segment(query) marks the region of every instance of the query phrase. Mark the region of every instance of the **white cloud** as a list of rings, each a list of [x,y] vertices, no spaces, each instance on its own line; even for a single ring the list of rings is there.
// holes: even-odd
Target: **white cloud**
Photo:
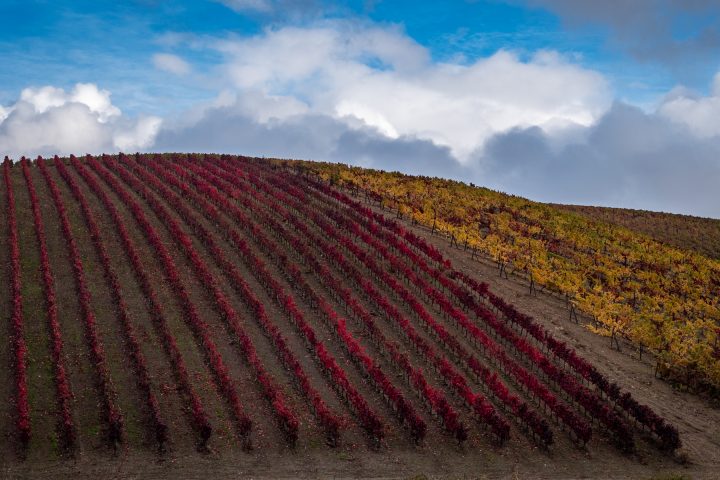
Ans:
[[[662,115],[672,121],[686,126],[696,135],[701,138],[707,138],[720,136],[720,91],[720,73],[715,75],[710,96],[703,97],[681,88],[676,89],[668,95],[659,110]]]
[[[21,93],[20,100],[33,106],[36,113],[41,114],[52,108],[62,106],[68,103],[76,103],[84,105],[88,107],[90,111],[98,115],[99,121],[106,122],[109,118],[119,116],[121,113],[117,107],[113,106],[110,100],[110,92],[106,90],[100,90],[93,84],[77,83],[71,92],[67,93],[63,89],[50,86],[38,88],[26,88]]]
[[[124,128],[119,128],[113,136],[113,143],[115,147],[121,151],[126,151],[143,150],[152,146],[163,122],[159,117],[144,117],[137,120],[134,125],[130,125]]]
[[[36,89],[32,88],[27,88],[22,91],[20,99],[25,102],[33,106],[37,113],[43,113],[52,107],[58,107],[63,105],[67,100],[67,96],[64,90],[50,86],[47,86]]]
[[[63,154],[101,153],[123,149],[128,150],[141,149],[151,145],[160,125],[160,119],[156,117],[146,117],[135,121],[123,117],[121,111],[110,101],[110,92],[99,89],[95,84],[77,84],[70,92],[51,86],[23,89],[17,102],[7,108],[3,108],[0,117],[0,151],[12,157]]]
[[[266,95],[258,91],[247,91],[242,94],[227,92],[219,97],[214,106],[231,106],[238,111],[248,115],[255,120],[261,123],[266,123],[274,119],[283,119],[298,115],[309,113],[309,109],[307,105],[294,97]]]
[[[154,66],[159,69],[177,75],[187,75],[191,70],[190,65],[184,60],[177,55],[160,53],[152,56]]]
[[[378,112],[361,104],[346,100],[341,100],[334,111],[341,117],[353,117],[363,122],[367,125],[377,128],[384,135],[391,138],[399,138],[398,132],[385,116]]]
[[[102,150],[111,140],[108,130],[90,110],[87,106],[79,103],[68,103],[51,107],[41,112],[36,111],[30,103],[21,101],[17,103],[11,115],[0,124],[0,150],[14,156],[26,155],[33,156],[38,154],[91,152]]]
[[[591,125],[609,106],[611,97],[607,83],[601,74],[572,64],[554,52],[540,52],[525,62],[512,52],[502,51],[469,64],[432,62],[428,51],[398,29],[353,25],[342,22],[330,22],[311,28],[289,27],[271,30],[250,38],[221,41],[214,46],[228,56],[225,69],[233,87],[241,91],[254,90],[270,95],[292,98],[307,104],[310,112],[337,117],[354,117],[392,137],[407,135],[429,140],[450,148],[455,155],[465,160],[493,134],[517,127],[539,126],[551,133],[559,125]]]

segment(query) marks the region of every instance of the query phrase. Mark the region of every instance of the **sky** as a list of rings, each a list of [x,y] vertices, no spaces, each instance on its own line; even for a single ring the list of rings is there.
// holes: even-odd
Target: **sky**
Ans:
[[[364,0],[333,2],[318,0],[74,0],[4,0],[0,5],[0,155],[13,157],[125,152],[210,152],[331,161],[402,172],[458,179],[540,201],[636,208],[720,218],[720,0],[476,0],[416,1]]]

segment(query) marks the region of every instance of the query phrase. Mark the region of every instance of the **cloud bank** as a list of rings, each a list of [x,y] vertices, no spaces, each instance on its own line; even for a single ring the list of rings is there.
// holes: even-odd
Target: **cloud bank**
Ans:
[[[720,76],[716,77],[710,93],[704,96],[680,87],[672,90],[649,112],[614,100],[606,78],[552,51],[540,51],[526,58],[506,50],[473,62],[436,62],[427,51],[398,28],[343,22],[324,22],[308,27],[271,28],[253,37],[193,40],[193,47],[221,56],[222,62],[206,75],[219,90],[216,98],[175,118],[127,118],[112,103],[108,92],[90,84],[79,84],[70,92],[51,87],[25,89],[14,104],[0,107],[0,150],[14,156],[123,151],[204,151],[334,161],[408,173],[456,178],[544,201],[622,206],[720,217],[720,201],[715,189],[720,182],[720,128],[715,120],[720,114]],[[157,67],[179,75],[193,68],[178,57],[165,54],[153,58]],[[238,2],[236,7],[257,3]]]
[[[699,138],[693,126],[680,117],[667,117],[665,111],[666,104],[657,112],[649,113],[622,103],[617,103],[593,126],[583,129],[581,139],[555,150],[546,135],[537,128],[517,129],[496,136],[490,140],[480,158],[487,183],[496,188],[543,201],[563,203],[589,204],[668,211],[720,218],[720,196],[716,187],[720,184],[720,137]]]
[[[0,152],[11,157],[79,153],[99,153],[105,151],[142,149],[151,146],[162,121],[158,118],[149,116],[136,119],[124,118],[120,110],[111,103],[109,91],[98,89],[97,85],[78,83],[70,92],[50,86],[23,89],[17,102],[0,110]]]
[[[222,71],[232,87],[239,91],[257,90],[271,96],[288,97],[304,102],[311,112],[339,118],[355,119],[375,128],[388,137],[413,136],[450,148],[454,155],[462,160],[493,134],[515,127],[539,126],[546,130],[558,130],[574,125],[590,125],[610,105],[610,93],[605,79],[597,73],[570,63],[556,53],[541,51],[525,62],[512,52],[503,51],[469,64],[432,62],[428,51],[398,29],[360,26],[341,22],[332,22],[313,28],[290,27],[268,31],[256,37],[218,42],[214,47],[227,56]]]

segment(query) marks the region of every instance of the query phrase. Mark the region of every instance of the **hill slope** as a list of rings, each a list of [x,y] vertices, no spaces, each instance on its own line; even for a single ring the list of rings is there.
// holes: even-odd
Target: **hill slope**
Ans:
[[[594,322],[588,328],[607,337],[620,350],[620,338],[629,339],[641,351],[649,349],[657,356],[657,372],[674,380],[699,388],[708,388],[716,394],[720,381],[720,261],[664,245],[627,229],[556,209],[551,206],[454,181],[384,172],[334,164],[277,160],[278,164],[302,173],[317,176],[389,208],[399,216],[404,215],[449,237],[451,244],[460,245],[495,261],[501,274],[512,272],[529,278],[531,292],[538,288],[563,296],[571,309],[571,318],[577,309],[591,316]]]
[[[586,206],[551,204],[552,206],[562,210],[579,213],[589,218],[622,226],[650,237],[660,242],[687,250],[692,250],[714,259],[720,259],[720,220],[685,215],[630,209]]]
[[[720,425],[718,417],[690,395],[683,401],[697,410],[675,408],[676,395],[665,386],[655,387],[646,364],[623,366],[624,361],[578,328],[569,334],[557,330],[566,312],[556,299],[549,310],[534,296],[518,297],[517,282],[487,284],[489,270],[469,260],[469,252],[439,248],[438,239],[415,226],[403,224],[326,184],[258,160],[226,156],[146,155],[12,163],[3,164],[0,235],[4,270],[0,276],[1,310],[10,330],[0,352],[8,368],[0,375],[2,447],[5,476],[45,474],[104,475],[121,467],[128,475],[149,474],[148,465],[160,460],[152,475],[235,475],[239,464],[245,474],[265,476],[475,474],[478,468],[500,477],[519,471],[536,476],[639,476],[674,468],[682,441],[691,459],[703,460],[693,471],[704,475],[720,463],[712,432],[701,425]]]

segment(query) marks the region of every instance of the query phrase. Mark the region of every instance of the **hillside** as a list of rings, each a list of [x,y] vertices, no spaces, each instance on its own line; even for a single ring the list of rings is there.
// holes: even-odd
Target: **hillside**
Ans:
[[[610,344],[621,350],[621,340],[628,340],[640,355],[649,350],[655,355],[657,374],[695,389],[706,390],[716,396],[720,383],[720,261],[668,246],[625,228],[565,212],[548,205],[450,180],[410,176],[336,164],[277,160],[278,164],[310,176],[315,176],[347,189],[394,212],[397,217],[405,216],[446,236],[450,243],[495,262],[500,275],[516,274],[528,280],[531,293],[540,290],[560,296],[568,305],[571,319],[580,311],[591,317],[590,330],[610,338]]]
[[[693,216],[641,210],[617,208],[586,206],[552,204],[552,206],[562,210],[579,213],[591,219],[618,225],[648,236],[658,241],[681,249],[692,250],[714,259],[720,259],[720,220]]]
[[[418,475],[559,478],[645,478],[677,470],[708,479],[720,464],[717,438],[720,415],[697,396],[675,391],[655,377],[647,355],[637,360],[610,348],[610,343],[569,320],[565,300],[532,292],[519,278],[498,275],[494,264],[436,234],[446,212],[429,228],[371,201],[336,188],[346,171],[325,182],[308,173],[308,165],[222,155],[123,155],[4,163],[0,203],[0,249],[3,253],[0,308],[9,333],[0,350],[6,366],[0,377],[3,477],[81,476],[234,477],[405,477]]]

